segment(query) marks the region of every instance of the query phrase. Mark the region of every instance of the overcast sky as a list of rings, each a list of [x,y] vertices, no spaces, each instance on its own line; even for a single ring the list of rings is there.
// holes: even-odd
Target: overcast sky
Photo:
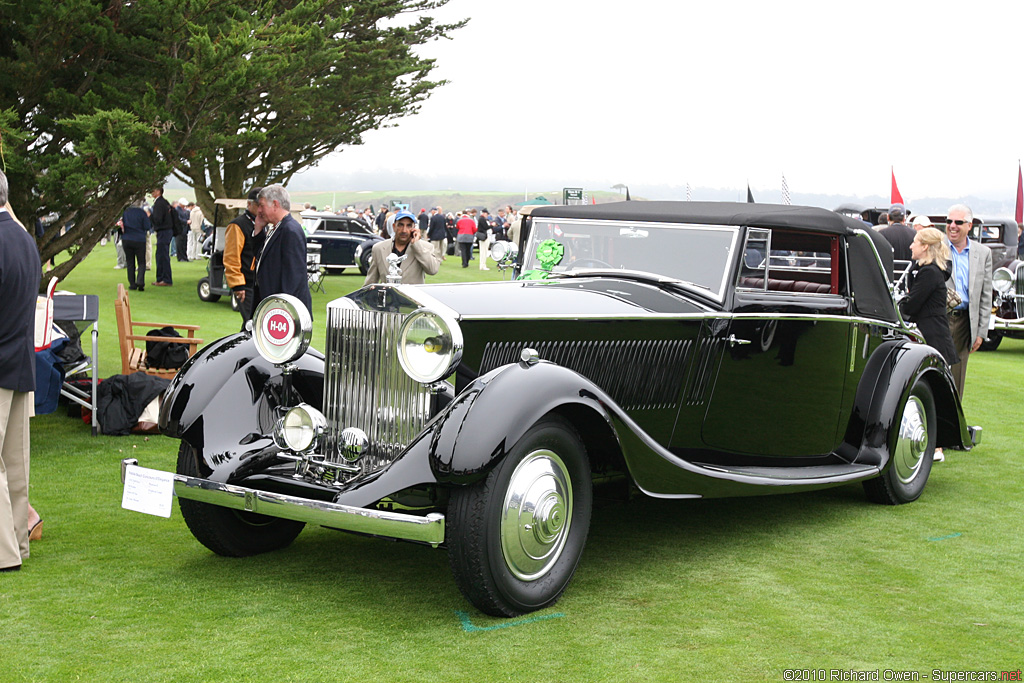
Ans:
[[[377,171],[400,168],[422,177],[435,189],[512,190],[574,186],[606,191],[612,184],[744,188],[748,181],[756,193],[778,192],[783,173],[792,192],[888,196],[891,165],[904,198],[975,196],[1013,199],[1022,148],[1022,60],[1024,1],[860,0],[849,2],[636,0],[617,2],[602,0],[453,0],[436,15],[442,22],[469,16],[471,22],[448,40],[426,46],[421,53],[439,60],[434,76],[451,81],[428,98],[418,115],[397,121],[397,126],[366,133],[363,146],[349,147],[320,163],[349,185],[370,182]]]

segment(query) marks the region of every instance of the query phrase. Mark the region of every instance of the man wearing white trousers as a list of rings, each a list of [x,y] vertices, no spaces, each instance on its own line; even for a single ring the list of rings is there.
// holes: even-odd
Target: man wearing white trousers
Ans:
[[[482,209],[480,215],[477,219],[478,231],[478,235],[483,234],[484,238],[478,241],[479,253],[479,270],[490,270],[487,266],[487,261],[492,233],[490,223],[489,211],[486,209]]]
[[[190,203],[189,226],[189,232],[187,250],[187,255],[189,260],[195,260],[202,257],[201,248],[203,237],[203,227],[204,217],[201,209],[196,203]]]
[[[3,314],[0,318],[0,573],[20,570],[23,559],[29,556],[29,507],[28,498],[30,450],[29,419],[34,409],[35,369],[34,336],[35,309],[41,274],[41,264],[35,241],[13,217],[8,204],[8,183],[4,173],[0,171],[0,290],[0,299],[3,303]]]

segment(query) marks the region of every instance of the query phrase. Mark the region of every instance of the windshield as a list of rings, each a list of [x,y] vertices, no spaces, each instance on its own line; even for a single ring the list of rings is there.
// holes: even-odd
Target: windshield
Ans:
[[[695,285],[719,300],[723,298],[726,279],[739,232],[738,227],[658,223],[635,223],[620,221],[591,221],[568,219],[535,218],[524,253],[523,272],[526,277],[545,277],[547,273],[564,273],[596,269],[634,271]]]
[[[305,232],[310,235],[314,234],[322,224],[323,220],[321,217],[315,216],[302,216],[302,226]]]

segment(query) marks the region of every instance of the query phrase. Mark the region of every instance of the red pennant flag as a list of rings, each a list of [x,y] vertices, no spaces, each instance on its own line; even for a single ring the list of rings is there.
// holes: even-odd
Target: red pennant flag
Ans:
[[[1022,177],[1020,161],[1018,162],[1018,181],[1016,198],[1015,219],[1018,225],[1024,223],[1024,177]]]
[[[898,189],[894,174],[892,167],[891,168],[892,177],[891,182],[891,204],[897,204],[895,203],[904,204],[903,199]]]

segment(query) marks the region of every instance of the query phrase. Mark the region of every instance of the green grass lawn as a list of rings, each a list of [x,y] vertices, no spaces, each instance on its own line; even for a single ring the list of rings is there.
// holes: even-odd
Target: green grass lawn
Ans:
[[[934,468],[924,497],[909,506],[887,507],[867,503],[858,484],[810,494],[727,500],[602,502],[595,511],[588,544],[576,577],[559,604],[522,620],[501,620],[480,615],[461,597],[449,572],[445,551],[307,528],[289,549],[247,559],[218,558],[193,539],[176,509],[169,520],[121,510],[118,462],[130,454],[149,467],[173,470],[177,442],[163,437],[90,437],[88,427],[59,413],[33,418],[32,500],[45,519],[44,534],[21,573],[0,575],[0,681],[783,681],[785,669],[830,669],[895,671],[1016,670],[1022,666],[1024,618],[1021,524],[1021,390],[1024,379],[1024,343],[1006,339],[999,351],[971,357],[965,409],[970,422],[985,427],[983,444],[970,453],[952,453]],[[137,319],[199,323],[207,341],[236,330],[240,320],[225,302],[203,303],[194,295],[202,265],[173,263],[175,286],[131,295]],[[125,272],[113,269],[113,248],[99,248],[65,283],[66,289],[101,295],[101,376],[120,372],[113,314],[113,291]],[[326,302],[361,285],[361,276],[328,277],[326,294],[314,294],[314,311],[321,323]],[[464,270],[450,257],[437,280],[500,279],[499,271]],[[313,346],[322,346],[322,324],[316,325]]]

